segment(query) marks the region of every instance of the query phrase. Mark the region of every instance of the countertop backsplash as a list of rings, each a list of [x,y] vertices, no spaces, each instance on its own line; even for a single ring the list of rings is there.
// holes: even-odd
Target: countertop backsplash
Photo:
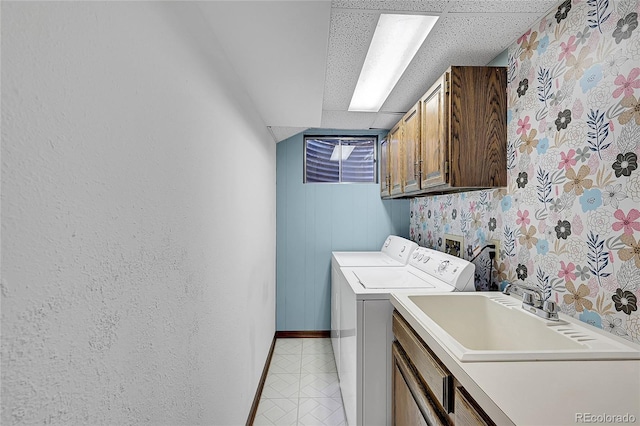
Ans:
[[[566,0],[520,37],[508,50],[508,183],[507,188],[413,199],[411,203],[410,237],[421,245],[444,250],[444,233],[464,236],[464,258],[471,259],[473,249],[492,239],[500,240],[500,249],[493,266],[493,283],[502,286],[506,282],[521,282],[540,288],[546,297],[557,302],[562,312],[634,342],[640,342],[640,315],[637,304],[640,297],[640,172],[638,165],[640,146],[640,31],[637,27],[640,3],[636,1],[596,2]],[[489,290],[489,258],[485,251],[475,262],[477,270],[476,285],[479,290]]]

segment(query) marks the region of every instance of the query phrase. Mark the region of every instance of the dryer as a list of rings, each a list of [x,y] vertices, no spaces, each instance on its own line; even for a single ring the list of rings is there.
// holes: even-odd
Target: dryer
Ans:
[[[463,291],[475,291],[474,278],[475,266],[468,261],[435,250],[419,247],[412,251],[408,264],[402,267],[341,267],[336,282],[331,283],[340,291],[339,328],[340,332],[338,358],[336,362],[348,425],[391,425],[391,348],[393,340],[392,319],[393,308],[389,300],[390,293],[410,290],[414,293],[424,293]]]
[[[366,251],[362,252],[358,251],[338,251],[332,252],[331,265],[331,338],[336,366],[339,371],[340,329],[339,325],[340,311],[340,290],[333,284],[339,281],[340,268],[345,267],[399,267],[406,266],[412,253],[419,246],[414,242],[409,240],[395,235],[389,235],[385,240],[380,251]]]
[[[393,235],[389,235],[383,244],[380,251],[338,251],[332,252],[332,266],[335,265],[339,267],[353,267],[376,266],[384,267],[391,266],[402,266],[407,265],[411,254],[419,246],[414,242],[398,236]]]

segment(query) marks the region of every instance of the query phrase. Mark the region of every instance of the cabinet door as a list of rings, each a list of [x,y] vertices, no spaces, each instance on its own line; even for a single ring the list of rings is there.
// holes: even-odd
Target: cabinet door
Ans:
[[[392,348],[393,370],[392,376],[393,390],[392,398],[393,424],[395,426],[434,425],[448,425],[451,423],[447,416],[441,413],[437,403],[433,401],[431,396],[421,383],[418,374],[408,361],[400,348],[399,344],[395,342]]]
[[[394,411],[393,416],[393,426],[428,426],[429,424],[422,415],[398,366],[395,364],[393,374],[393,382],[394,400],[393,407]]]
[[[421,101],[421,187],[426,188],[447,184],[448,136],[447,132],[448,124],[447,112],[448,94],[448,83],[449,73],[445,73],[429,90]]]
[[[455,392],[455,422],[456,426],[491,426],[495,424],[477,404],[464,388],[460,387],[456,387]]]
[[[403,192],[407,193],[416,191],[420,189],[419,149],[420,147],[420,103],[418,102],[413,108],[409,110],[402,120],[402,160]]]
[[[381,197],[387,197],[391,195],[390,188],[389,163],[389,136],[383,140],[380,145],[380,150],[379,161],[380,166],[379,170],[380,188],[380,193]]]
[[[507,132],[506,113],[507,106],[506,87],[506,69],[502,67],[467,67],[451,66],[450,71],[450,79],[449,110],[447,115],[449,120],[449,152],[451,164],[447,182],[453,187],[474,187],[481,188],[507,186],[506,147]]]
[[[402,168],[401,158],[402,154],[401,150],[402,126],[402,120],[390,131],[389,136],[390,176],[390,189],[391,195],[399,195],[403,193],[401,172]]]

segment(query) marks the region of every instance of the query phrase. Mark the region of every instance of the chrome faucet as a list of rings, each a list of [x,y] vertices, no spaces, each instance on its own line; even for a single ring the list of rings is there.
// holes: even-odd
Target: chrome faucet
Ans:
[[[543,294],[539,289],[520,284],[508,283],[504,289],[502,294],[510,295],[510,292],[513,287],[519,287],[522,291],[522,308],[542,318],[553,321],[559,321],[558,308],[555,302],[548,300],[544,300]]]

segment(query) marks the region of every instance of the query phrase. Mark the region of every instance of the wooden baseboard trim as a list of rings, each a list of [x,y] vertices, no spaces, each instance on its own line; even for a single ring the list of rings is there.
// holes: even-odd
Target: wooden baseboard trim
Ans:
[[[272,342],[263,370],[250,411],[246,424],[246,426],[252,426],[256,416],[258,407],[265,382],[267,377],[268,371],[273,355],[275,347],[276,341],[277,336],[275,334]]]
[[[275,338],[330,338],[330,330],[312,330],[306,331],[302,331],[276,331]]]

